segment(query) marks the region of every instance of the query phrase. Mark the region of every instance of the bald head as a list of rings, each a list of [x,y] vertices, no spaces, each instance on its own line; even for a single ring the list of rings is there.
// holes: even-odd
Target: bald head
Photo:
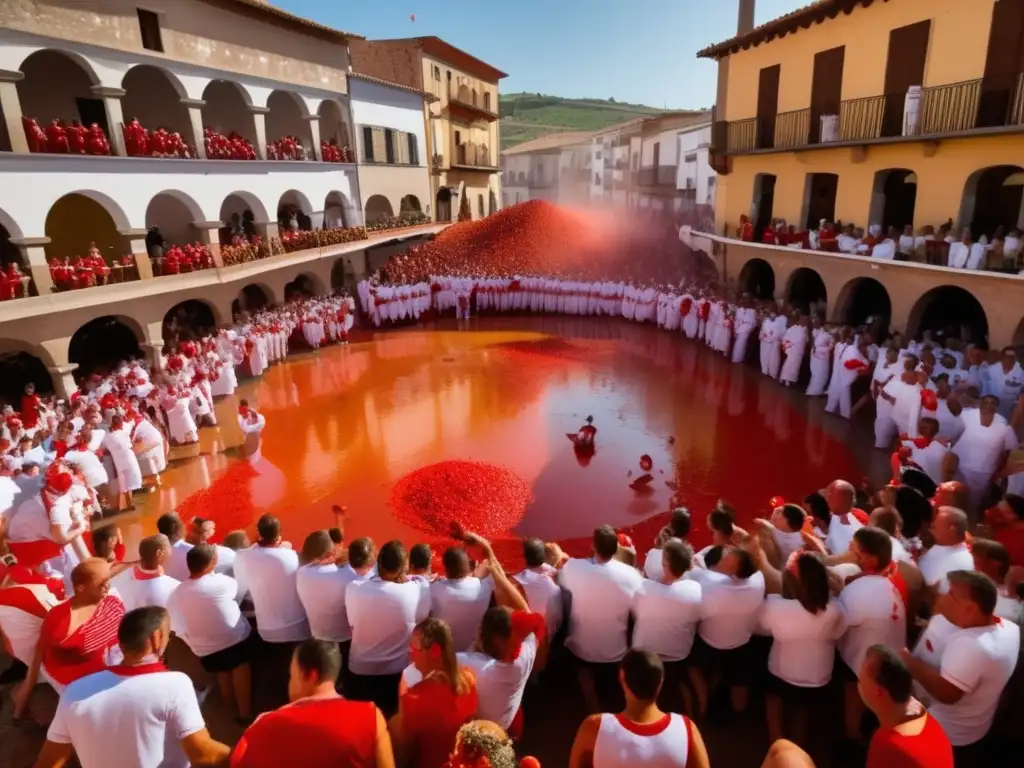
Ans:
[[[111,575],[109,563],[103,559],[94,557],[83,561],[74,568],[71,574],[71,580],[74,591],[74,599],[81,604],[94,604],[99,602],[108,592]]]
[[[932,521],[932,531],[937,545],[950,546],[959,544],[965,541],[969,525],[969,518],[963,510],[950,506],[940,506],[937,511]]]
[[[157,534],[141,539],[139,546],[139,554],[142,566],[145,570],[154,570],[161,565],[165,561],[170,549],[170,542],[166,535],[160,534]]]
[[[826,497],[831,513],[835,515],[847,514],[852,510],[856,496],[855,490],[852,484],[843,480],[836,480],[830,484],[826,490]]]

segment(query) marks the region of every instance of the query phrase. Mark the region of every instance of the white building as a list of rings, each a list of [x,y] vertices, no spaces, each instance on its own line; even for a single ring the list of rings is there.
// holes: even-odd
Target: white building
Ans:
[[[713,214],[717,181],[717,173],[709,164],[712,129],[711,121],[681,131],[678,136],[676,189],[681,193],[684,209],[689,205],[708,208]]]
[[[700,140],[696,135],[706,127],[710,138],[710,113],[685,111],[667,113],[644,120],[641,127],[640,167],[636,179],[636,204],[639,208],[678,212],[692,208],[695,201],[696,182],[699,175],[707,176],[707,149],[704,150],[704,169],[697,169],[697,145]],[[692,177],[694,186],[692,190],[686,186]],[[695,145],[692,151],[683,150],[691,144]],[[684,141],[683,136],[691,136]]]
[[[530,200],[541,199],[562,203],[581,202],[589,197],[591,132],[559,132],[545,135],[502,151],[502,165],[503,205],[509,205]]]

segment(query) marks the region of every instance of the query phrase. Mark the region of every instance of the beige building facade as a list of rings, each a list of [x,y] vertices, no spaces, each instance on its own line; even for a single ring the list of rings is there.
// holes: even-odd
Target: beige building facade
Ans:
[[[581,203],[588,199],[589,192],[591,132],[566,132],[547,135],[512,147],[502,152],[501,163],[502,173],[503,205],[540,199],[563,204]]]

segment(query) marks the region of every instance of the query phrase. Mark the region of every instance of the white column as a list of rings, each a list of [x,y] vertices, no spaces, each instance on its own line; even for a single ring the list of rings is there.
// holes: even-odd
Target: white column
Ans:
[[[22,112],[16,84],[24,78],[24,74],[19,71],[0,70],[0,104],[11,146],[11,152],[25,154],[29,152],[28,144],[22,121]]]
[[[113,154],[124,157],[127,153],[124,140],[123,127],[124,122],[121,104],[121,99],[126,93],[125,89],[102,86],[93,86],[91,92],[103,99],[109,133],[108,137]]]
[[[267,156],[267,142],[265,121],[265,117],[270,111],[268,107],[261,107],[250,104],[249,109],[253,116],[257,141],[255,149],[260,160],[266,160]]]
[[[140,280],[153,279],[152,265],[148,255],[145,240],[147,229],[126,229],[117,231],[128,242],[129,250],[133,257]]]
[[[61,398],[69,400],[74,392],[78,391],[78,387],[73,377],[73,372],[79,367],[74,362],[69,364],[50,367],[48,365],[47,369],[50,374],[55,393]]]
[[[38,295],[43,296],[52,293],[54,289],[44,247],[51,242],[49,237],[38,237],[36,238],[12,238],[8,241],[20,250],[23,265],[31,275]]]
[[[309,122],[311,138],[313,144],[310,156],[313,160],[322,161],[321,152],[320,116],[316,114],[304,116],[303,119]]]
[[[193,140],[199,159],[206,159],[204,132],[204,128],[202,118],[202,108],[206,102],[200,99],[194,99],[184,98],[180,101],[188,108],[192,132]]]

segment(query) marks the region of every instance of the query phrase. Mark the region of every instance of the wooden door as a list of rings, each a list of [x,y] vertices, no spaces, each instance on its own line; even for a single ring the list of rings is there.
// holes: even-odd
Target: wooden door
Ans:
[[[984,74],[977,118],[977,127],[992,127],[1006,125],[1019,74],[1022,68],[1022,55],[1024,51],[1024,0],[1000,0],[994,6]]]
[[[906,96],[910,86],[921,86],[924,82],[924,73],[929,41],[931,21],[927,20],[915,24],[895,29],[890,33],[884,92],[885,100],[882,129],[882,136],[888,137],[901,136],[903,132],[903,119]]]
[[[757,117],[758,129],[757,148],[761,149],[772,148],[774,144],[775,124],[778,111],[778,103],[781,69],[781,64],[761,69],[759,81]]]
[[[818,143],[820,139],[821,117],[825,115],[839,115],[842,97],[842,85],[845,56],[845,47],[842,46],[817,53],[814,60],[810,115],[810,143]]]

